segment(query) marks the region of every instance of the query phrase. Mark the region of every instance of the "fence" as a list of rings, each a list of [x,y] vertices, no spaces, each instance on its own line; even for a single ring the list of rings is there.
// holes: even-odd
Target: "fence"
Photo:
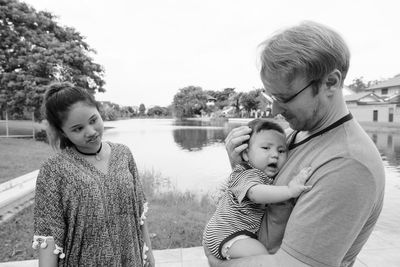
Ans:
[[[24,120],[23,125],[19,125],[19,127],[14,125],[10,127],[10,123],[13,124],[19,124],[15,122],[17,121],[10,121],[8,118],[8,114],[6,110],[5,115],[5,120],[0,120],[0,129],[3,129],[2,124],[6,125],[5,126],[5,134],[0,134],[0,138],[31,138],[35,139],[35,130],[34,123],[35,123],[34,118],[34,114],[32,111],[32,121],[31,125],[25,121]],[[16,134],[11,134],[10,128],[15,128],[17,128],[16,132],[18,133]],[[31,130],[31,134],[24,134],[30,132]],[[31,128],[32,130],[29,129]]]

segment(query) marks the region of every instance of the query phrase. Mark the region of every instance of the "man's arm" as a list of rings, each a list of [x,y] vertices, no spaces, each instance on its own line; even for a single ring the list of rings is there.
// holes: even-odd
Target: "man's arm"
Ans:
[[[279,249],[276,254],[272,255],[260,255],[237,259],[223,261],[216,258],[209,252],[207,248],[205,248],[205,252],[208,259],[208,262],[211,267],[241,267],[245,266],[264,267],[262,266],[269,267],[283,266],[300,267],[308,267],[309,265],[302,263],[304,262],[299,261],[284,251]]]
[[[228,134],[228,135],[225,140],[225,148],[226,148],[230,163],[232,168],[237,164],[243,162],[241,155],[242,151],[244,151],[248,146],[247,142],[250,137],[251,130],[252,129],[247,126],[243,126],[235,128]]]

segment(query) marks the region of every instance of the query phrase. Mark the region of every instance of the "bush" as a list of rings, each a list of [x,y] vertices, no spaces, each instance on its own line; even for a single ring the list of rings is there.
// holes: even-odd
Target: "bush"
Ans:
[[[35,134],[35,140],[37,141],[41,141],[47,143],[48,143],[47,134],[45,130],[43,128],[42,130],[36,131]]]

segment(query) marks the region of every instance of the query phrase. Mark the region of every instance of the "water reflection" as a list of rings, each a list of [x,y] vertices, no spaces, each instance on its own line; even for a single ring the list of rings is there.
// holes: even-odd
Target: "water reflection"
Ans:
[[[105,132],[105,140],[126,144],[132,151],[140,171],[148,170],[161,173],[163,178],[168,178],[177,190],[197,192],[199,194],[215,191],[228,176],[230,172],[230,164],[223,143],[226,136],[232,128],[245,124],[247,122],[228,123],[223,121],[218,123],[194,121],[176,121],[169,119],[138,119],[112,122],[106,122],[106,126],[115,127]],[[374,131],[368,131],[369,135],[380,151],[387,171],[387,181],[393,181],[397,184],[386,188],[400,188],[400,133],[389,133]]]
[[[190,151],[196,151],[200,150],[204,147],[211,145],[215,143],[223,143],[225,138],[231,129],[240,125],[241,124],[233,124],[226,121],[193,121],[191,120],[185,121],[177,120],[179,121],[174,121],[173,125],[178,126],[174,128],[172,132],[175,143],[181,148]]]
[[[384,132],[366,131],[371,138],[377,147],[381,154],[384,160],[387,161],[388,165],[400,171],[400,134],[395,133],[391,132]]]

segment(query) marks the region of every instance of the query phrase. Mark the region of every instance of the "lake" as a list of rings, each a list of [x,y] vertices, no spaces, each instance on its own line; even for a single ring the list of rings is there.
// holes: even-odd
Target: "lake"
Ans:
[[[125,144],[131,149],[137,164],[139,171],[151,171],[160,175],[160,186],[168,190],[172,188],[182,191],[189,191],[201,195],[217,191],[230,173],[230,166],[223,142],[226,136],[232,128],[245,124],[245,121],[236,123],[216,123],[197,121],[189,121],[183,122],[170,119],[134,119],[110,122],[106,122],[105,126],[114,127],[105,132],[103,139]],[[374,130],[367,132],[378,148],[382,156],[386,172],[386,191],[384,208],[375,229],[383,234],[392,235],[394,231],[400,234],[400,215],[398,211],[400,206],[400,131],[392,132]]]
[[[232,128],[245,124],[246,121],[231,123],[226,122],[214,123],[207,121],[176,121],[172,119],[132,119],[110,122],[106,122],[106,126],[113,127],[105,132],[103,139],[125,144],[131,149],[140,171],[148,170],[159,174],[164,178],[169,179],[171,184],[177,189],[183,191],[191,191],[199,193],[205,193],[213,190],[226,179],[230,172],[230,167],[223,140]],[[377,146],[382,156],[388,176],[400,182],[400,133],[369,131],[368,133]]]

